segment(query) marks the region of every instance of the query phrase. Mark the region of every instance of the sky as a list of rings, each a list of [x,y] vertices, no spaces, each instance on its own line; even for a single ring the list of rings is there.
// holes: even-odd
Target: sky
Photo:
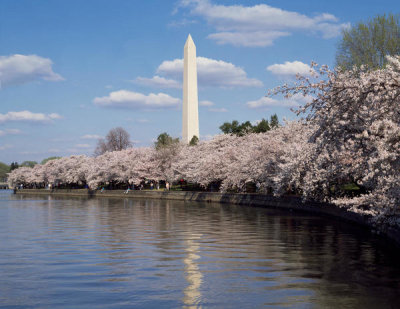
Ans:
[[[68,156],[76,154],[92,155],[98,139],[105,136],[110,129],[120,126],[127,130],[135,147],[151,146],[159,134],[165,132],[174,137],[181,137],[183,46],[190,33],[197,47],[200,139],[206,140],[220,133],[219,126],[225,122],[235,120],[256,122],[276,113],[280,119],[297,119],[291,109],[304,104],[306,98],[296,97],[289,100],[281,97],[265,97],[269,89],[294,81],[295,73],[308,74],[311,61],[334,67],[336,52],[342,29],[385,13],[400,13],[400,2],[394,0],[334,1],[313,0],[309,1],[217,0],[106,0],[35,0],[0,0],[0,161],[7,163],[30,160],[39,161],[50,156]]]

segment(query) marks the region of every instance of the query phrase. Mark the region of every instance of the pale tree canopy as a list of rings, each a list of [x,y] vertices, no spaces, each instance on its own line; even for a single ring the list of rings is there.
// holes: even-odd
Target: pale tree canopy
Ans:
[[[331,71],[325,66],[318,68],[314,63],[315,72],[314,79],[299,76],[297,83],[275,88],[274,93],[282,93],[288,96],[300,93],[315,98],[298,110],[299,114],[304,112],[309,123],[316,126],[309,140],[313,146],[309,152],[303,152],[303,158],[297,162],[304,162],[308,166],[296,167],[297,171],[304,169],[301,173],[291,173],[293,183],[302,188],[303,196],[316,200],[332,201],[340,205],[348,207],[353,211],[366,213],[377,216],[389,216],[396,215],[400,200],[400,115],[399,111],[400,95],[400,56],[387,56],[387,65],[382,69],[364,71],[359,69]],[[354,182],[362,188],[364,193],[354,197],[343,197],[343,184]]]
[[[94,154],[98,156],[107,152],[116,151],[120,151],[128,148],[132,146],[132,142],[130,140],[130,135],[126,130],[121,127],[117,127],[110,130],[104,140],[102,137],[98,142]]]

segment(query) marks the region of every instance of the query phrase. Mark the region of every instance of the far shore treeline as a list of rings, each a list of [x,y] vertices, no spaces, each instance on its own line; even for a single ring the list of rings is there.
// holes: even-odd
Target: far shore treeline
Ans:
[[[8,173],[15,169],[19,168],[20,167],[32,167],[39,163],[35,161],[24,161],[20,164],[17,163],[19,162],[13,162],[9,165],[5,164],[7,163],[0,162],[0,182],[6,182]],[[40,164],[45,164],[47,161],[60,158],[62,157],[53,156],[42,160]]]

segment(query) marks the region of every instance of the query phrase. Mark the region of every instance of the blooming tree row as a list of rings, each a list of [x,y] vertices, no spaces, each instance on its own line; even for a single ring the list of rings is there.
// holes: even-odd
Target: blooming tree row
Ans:
[[[97,157],[75,156],[50,161],[32,168],[20,168],[9,173],[9,181],[14,184],[53,183],[85,184],[94,189],[107,182],[138,184],[146,179],[171,181],[181,178],[205,187],[217,184],[221,191],[244,192],[249,183],[258,184],[260,191],[280,195],[290,192],[303,195],[305,199],[334,202],[353,211],[370,214],[378,218],[398,215],[400,198],[400,57],[389,57],[387,68],[370,72],[361,68],[348,71],[331,71],[325,66],[313,65],[311,78],[299,76],[295,84],[276,88],[271,93],[282,93],[288,96],[300,93],[312,99],[296,113],[305,115],[305,120],[289,122],[274,130],[258,134],[253,133],[243,136],[219,135],[208,141],[204,141],[195,146],[182,145],[178,143],[158,149],[150,148],[132,148],[120,151],[109,152]],[[345,190],[347,184],[358,185],[359,193],[351,197]]]
[[[238,191],[245,191],[247,183],[260,183],[262,191],[272,190],[276,187],[275,178],[279,173],[280,164],[288,160],[288,152],[297,153],[303,145],[307,144],[307,139],[311,132],[308,126],[301,122],[290,122],[284,126],[270,132],[258,134],[253,133],[242,137],[231,135],[219,135],[210,141],[205,141],[193,146],[176,143],[158,149],[150,148],[131,148],[120,151],[107,152],[97,157],[88,157],[83,155],[66,157],[49,161],[42,165],[36,165],[32,168],[23,167],[12,171],[9,175],[9,181],[12,185],[25,184],[37,184],[58,183],[83,185],[87,184],[91,189],[95,189],[106,183],[111,182],[123,184],[139,184],[145,180],[165,180],[172,181],[182,178],[190,182],[199,184],[205,188],[213,183],[219,183],[223,191],[233,190]]]

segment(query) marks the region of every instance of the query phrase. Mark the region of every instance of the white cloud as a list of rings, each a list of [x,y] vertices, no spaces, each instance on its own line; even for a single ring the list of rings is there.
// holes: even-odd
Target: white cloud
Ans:
[[[0,136],[11,135],[15,135],[22,134],[21,130],[17,129],[7,129],[3,130],[0,130]]]
[[[216,29],[216,32],[209,35],[208,37],[214,40],[219,44],[230,44],[240,46],[268,46],[273,44],[275,40],[281,37],[289,35],[296,31],[300,31],[308,33],[320,33],[324,39],[338,36],[343,28],[349,27],[349,24],[340,24],[335,16],[328,13],[324,13],[311,17],[297,12],[289,11],[263,4],[251,6],[235,5],[216,5],[208,0],[181,0],[180,7],[188,8],[191,15],[199,16],[205,19],[208,23]]]
[[[101,138],[102,138],[102,136],[94,134],[88,134],[84,135],[80,137],[81,139],[92,140],[97,140]]]
[[[225,108],[210,108],[209,111],[212,112],[226,112],[229,111]]]
[[[48,114],[48,117],[52,120],[56,119],[60,119],[63,117],[56,113],[50,113],[52,114]]]
[[[126,121],[138,123],[142,124],[147,123],[151,122],[149,121],[151,120],[143,118],[135,119],[134,119],[130,117],[129,117],[125,119]]]
[[[155,75],[154,77],[150,78],[141,77],[137,77],[133,82],[137,84],[154,87],[161,88],[178,88],[176,89],[182,88],[182,83],[172,79],[166,79],[166,78]]]
[[[220,60],[216,60],[203,57],[197,57],[197,64],[198,82],[199,86],[222,87],[226,88],[233,87],[259,87],[263,86],[262,82],[257,79],[247,77],[247,73],[242,68],[238,67],[231,63]],[[183,76],[183,59],[174,59],[176,60],[162,62],[158,68],[157,73],[173,79],[181,81]]]
[[[280,102],[277,100],[267,97],[263,97],[259,99],[252,101],[248,101],[246,104],[248,107],[253,109],[260,108],[264,108],[274,106],[281,106]]]
[[[251,33],[243,32],[221,32],[208,35],[208,38],[215,40],[217,44],[221,45],[230,44],[235,46],[256,47],[261,47],[273,45],[274,41],[280,37],[289,36],[290,34],[289,32],[277,31],[252,31]]]
[[[181,103],[180,99],[172,97],[170,95],[163,93],[159,93],[157,94],[151,93],[148,95],[143,94],[126,90],[118,90],[120,91],[111,92],[108,96],[95,98],[93,101],[95,105],[106,107],[133,108],[165,108],[176,107]]]
[[[215,105],[214,104],[214,103],[208,100],[203,100],[199,102],[199,105],[202,106],[207,106],[207,107]]]
[[[50,59],[41,57],[36,55],[22,55],[17,54],[9,56],[0,56],[0,77],[1,87],[6,87],[8,86],[22,84],[38,80],[55,81],[59,81],[63,80],[63,77],[52,70],[52,62]]]
[[[13,112],[9,112],[6,114],[0,114],[0,124],[2,123],[15,121],[16,122],[28,122],[45,123],[50,122],[54,120],[62,118],[59,114],[53,113],[49,114],[37,113],[33,113],[29,111],[25,110],[26,111]]]
[[[334,24],[324,23],[320,23],[318,27],[322,34],[322,37],[325,39],[329,39],[334,38],[340,35],[344,29],[349,29],[350,27],[350,23],[340,24]]]
[[[188,26],[192,24],[196,24],[197,22],[197,21],[192,19],[188,19],[184,18],[184,19],[177,21],[173,21],[167,25],[170,27],[177,27]]]
[[[314,99],[310,96],[304,96],[301,94],[297,94],[289,98],[287,98],[279,100],[268,97],[263,97],[257,100],[253,101],[248,101],[246,104],[249,108],[254,109],[263,109],[271,107],[287,107],[291,108],[293,107],[297,107]]]
[[[305,76],[310,76],[312,71],[313,71],[310,66],[300,61],[295,61],[291,62],[287,61],[283,64],[274,64],[267,67],[266,70],[270,71],[272,74],[283,77],[287,77],[294,76],[298,74]]]

